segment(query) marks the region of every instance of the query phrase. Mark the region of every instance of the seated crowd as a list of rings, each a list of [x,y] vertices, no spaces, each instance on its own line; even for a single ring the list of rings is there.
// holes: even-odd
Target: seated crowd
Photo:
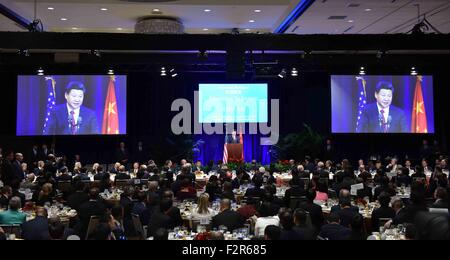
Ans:
[[[21,153],[11,154],[1,158],[0,209],[0,240],[8,238],[6,229],[13,225],[20,227],[18,237],[28,240],[64,240],[68,239],[109,240],[119,240],[144,238],[139,227],[146,227],[146,237],[151,237],[155,240],[168,240],[170,231],[182,226],[191,229],[189,220],[202,220],[212,231],[208,239],[224,239],[224,232],[248,227],[252,239],[281,240],[366,240],[373,231],[400,225],[405,226],[405,239],[448,238],[448,224],[432,231],[422,229],[430,211],[437,209],[447,209],[444,219],[448,220],[448,206],[449,169],[446,158],[436,158],[433,169],[425,158],[414,168],[410,160],[405,160],[402,166],[396,158],[383,165],[383,161],[359,161],[357,168],[353,168],[347,159],[339,163],[314,161],[308,157],[298,163],[290,159],[287,172],[291,178],[283,195],[276,192],[280,183],[274,175],[275,169],[271,167],[265,168],[254,161],[248,166],[241,166],[233,173],[223,162],[211,163],[204,167],[198,161],[194,165],[183,159],[178,166],[168,160],[160,168],[152,160],[146,164],[134,163],[129,170],[127,163],[117,162],[109,170],[97,162],[87,169],[79,159],[71,165],[51,154],[44,159],[30,163],[36,167],[29,170]],[[55,204],[66,206],[76,211],[76,217],[64,220],[47,212]],[[190,218],[183,217],[183,209],[179,206],[182,201],[189,201],[195,205]],[[362,216],[359,205],[366,205],[376,201],[379,206],[371,212],[371,216]],[[196,180],[196,174],[213,172],[205,186],[199,186]],[[117,200],[107,198],[101,194],[112,194],[117,189],[122,190]],[[244,188],[245,192],[240,198],[235,191]],[[337,206],[329,203],[334,197],[338,202]],[[31,191],[30,196],[23,194],[24,189]],[[355,184],[360,184],[360,189],[354,190]],[[32,211],[31,217],[26,215],[27,211]],[[329,213],[323,210],[330,205]],[[409,196],[404,196],[407,189]]]

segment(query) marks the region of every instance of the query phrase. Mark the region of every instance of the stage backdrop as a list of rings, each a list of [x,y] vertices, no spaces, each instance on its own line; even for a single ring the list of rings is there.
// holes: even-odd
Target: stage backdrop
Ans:
[[[90,131],[95,134],[109,134],[114,135],[127,133],[126,112],[126,94],[126,76],[111,76],[99,75],[95,76],[71,75],[55,75],[51,76],[18,76],[17,99],[17,115],[16,134],[19,136],[58,135],[65,135],[69,134],[62,131],[45,132],[45,130],[55,111],[58,106],[62,108],[66,104],[65,93],[66,87],[72,82],[79,82],[83,84],[86,90],[82,106],[89,110],[97,122],[97,129]],[[87,116],[83,116],[81,125],[88,124],[87,120]],[[67,115],[63,118],[67,121]]]
[[[406,123],[406,131],[400,131],[392,130],[386,132],[393,133],[435,133],[434,118],[433,76],[331,76],[331,83],[332,133],[380,132],[384,131],[361,131],[357,130],[358,124],[362,123],[365,110],[376,103],[375,92],[377,85],[381,82],[387,83],[392,85],[394,89],[392,100],[390,116],[393,112],[392,105],[400,109],[396,111],[403,111]]]

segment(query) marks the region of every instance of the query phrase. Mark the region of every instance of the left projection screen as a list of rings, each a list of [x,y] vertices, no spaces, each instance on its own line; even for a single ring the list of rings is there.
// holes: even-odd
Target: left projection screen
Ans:
[[[127,77],[123,75],[69,75],[29,76],[19,75],[17,83],[17,111],[16,136],[25,136],[84,135],[121,135],[127,133],[126,105],[127,85]]]

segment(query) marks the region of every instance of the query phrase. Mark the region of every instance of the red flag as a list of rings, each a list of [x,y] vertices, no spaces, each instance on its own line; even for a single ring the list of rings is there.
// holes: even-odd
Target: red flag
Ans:
[[[425,105],[422,90],[422,76],[418,76],[417,78],[414,98],[413,105],[411,131],[413,133],[428,133],[426,113],[425,109]]]
[[[102,134],[111,135],[115,135],[119,134],[119,121],[118,116],[117,101],[115,91],[115,87],[114,83],[116,78],[112,75],[110,78],[105,105],[102,127]]]

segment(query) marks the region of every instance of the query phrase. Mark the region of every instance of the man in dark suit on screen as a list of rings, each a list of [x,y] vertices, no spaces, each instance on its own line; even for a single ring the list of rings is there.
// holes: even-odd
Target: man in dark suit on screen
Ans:
[[[394,92],[394,88],[390,82],[382,81],[377,85],[375,93],[376,103],[367,105],[360,115],[358,115],[359,119],[359,123],[357,126],[357,133],[404,133],[411,132],[407,125],[405,114],[403,110],[392,105],[391,106]]]
[[[86,89],[81,82],[71,81],[66,88],[65,97],[67,103],[56,107],[50,114],[44,128],[44,135],[85,135],[98,134],[98,123],[96,115],[94,111],[82,106]]]

